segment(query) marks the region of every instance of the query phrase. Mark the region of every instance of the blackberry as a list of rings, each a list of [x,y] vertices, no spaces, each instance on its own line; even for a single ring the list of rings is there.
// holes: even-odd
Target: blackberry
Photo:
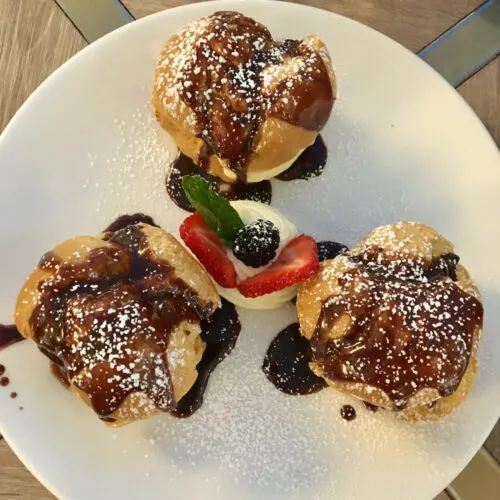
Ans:
[[[333,259],[337,256],[347,251],[348,247],[340,243],[332,241],[321,241],[317,243],[317,247],[318,259],[321,262],[325,260]]]
[[[275,256],[280,243],[280,236],[278,228],[270,221],[265,221],[261,219],[247,225],[239,230],[234,241],[233,252],[236,257],[246,265],[255,268],[261,267],[271,261]]]

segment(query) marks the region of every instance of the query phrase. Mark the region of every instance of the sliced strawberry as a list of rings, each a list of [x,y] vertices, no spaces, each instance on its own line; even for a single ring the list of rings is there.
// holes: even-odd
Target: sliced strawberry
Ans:
[[[180,228],[180,235],[185,243],[205,267],[209,273],[218,284],[225,288],[235,288],[237,279],[236,272],[232,262],[228,259],[225,248],[215,232],[208,226],[202,216],[198,212],[184,220]]]
[[[300,235],[289,243],[282,251],[276,261],[266,269],[260,273],[243,281],[238,284],[238,290],[246,297],[254,298],[280,290],[304,280],[310,277],[318,268],[317,246],[315,240],[308,236]]]

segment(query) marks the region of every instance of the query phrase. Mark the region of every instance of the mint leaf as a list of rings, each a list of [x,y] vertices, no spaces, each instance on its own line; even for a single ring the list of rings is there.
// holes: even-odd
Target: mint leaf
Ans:
[[[238,231],[245,226],[236,210],[231,206],[229,202],[214,191],[206,180],[199,176],[185,176],[182,180],[182,186],[188,199],[194,207],[204,219],[208,226],[213,229],[224,244],[231,247]]]

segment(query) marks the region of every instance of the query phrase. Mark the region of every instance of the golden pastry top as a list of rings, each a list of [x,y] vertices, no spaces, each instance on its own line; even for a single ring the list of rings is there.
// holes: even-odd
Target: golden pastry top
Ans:
[[[190,387],[196,378],[195,366],[201,357],[203,343],[199,337],[201,320],[209,317],[220,304],[220,299],[208,275],[171,235],[156,227],[141,223],[103,234],[100,238],[81,237],[66,241],[43,256],[37,268],[28,279],[19,296],[16,308],[16,325],[23,335],[34,339],[42,351],[66,374],[69,383],[77,389],[103,419],[112,418],[129,396],[141,394],[143,403],[163,411],[174,410],[177,401]],[[182,374],[177,368],[184,363],[188,365]],[[183,352],[192,344],[193,353]],[[189,356],[195,356],[191,363],[186,363]]]
[[[335,80],[327,50],[317,37],[309,37],[302,41],[294,40],[275,41],[265,26],[236,12],[217,12],[190,25],[170,40],[161,53],[157,65],[154,84],[162,106],[169,114],[185,116],[195,136],[203,140],[205,146],[201,151],[197,162],[204,167],[212,153],[228,161],[228,167],[244,182],[246,178],[246,168],[261,133],[261,127],[268,118],[275,118],[310,131],[319,131],[325,124],[330,114],[335,98]]]
[[[456,392],[475,350],[482,325],[483,310],[478,293],[464,268],[458,265],[458,258],[453,252],[453,246],[434,230],[421,224],[401,223],[376,229],[359,245],[350,252],[322,265],[316,283],[306,283],[299,294],[298,307],[303,307],[301,302],[314,286],[320,287],[321,280],[329,280],[332,289],[318,301],[317,309],[300,323],[304,334],[310,338],[313,347],[315,370],[328,380],[360,384],[384,394],[396,410],[404,408],[412,397],[429,389],[440,398]]]

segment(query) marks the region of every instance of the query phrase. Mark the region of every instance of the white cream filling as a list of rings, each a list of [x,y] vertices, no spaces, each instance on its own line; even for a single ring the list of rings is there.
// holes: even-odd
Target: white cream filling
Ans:
[[[279,211],[265,204],[253,201],[245,200],[231,202],[231,204],[239,214],[245,224],[251,223],[261,219],[270,221],[278,228],[280,235],[280,244],[277,250],[275,258],[270,262],[264,266],[258,268],[254,268],[247,266],[233,255],[233,251],[227,248],[227,255],[235,267],[238,281],[251,277],[261,272],[271,265],[278,257],[284,247],[293,239],[298,236],[298,232],[294,224],[289,220]],[[228,289],[217,286],[220,294],[225,298],[236,305],[250,309],[274,309],[279,307],[293,298],[297,292],[297,286],[295,285],[279,291],[256,298],[252,298],[244,297],[236,288],[232,289]]]
[[[247,183],[255,183],[274,178],[289,168],[293,164],[306,148],[300,149],[295,157],[275,167],[257,172],[248,172],[247,177]],[[170,152],[172,149],[172,137],[162,129],[163,134],[160,134],[160,138]],[[223,170],[225,175],[234,182],[238,181],[236,173],[227,167],[224,162],[220,161]],[[177,154],[179,154],[179,149]]]
[[[297,285],[294,285],[273,293],[254,298],[249,298],[242,295],[237,288],[227,289],[228,288],[223,288],[216,284],[217,289],[220,295],[237,306],[248,309],[265,310],[277,309],[295,297],[298,289]]]
[[[251,171],[247,173],[247,183],[255,183],[270,179],[275,177],[289,168],[296,160],[302,153],[306,148],[299,150],[296,156],[289,160],[275,167],[257,172]],[[235,179],[237,178],[234,172],[227,167],[223,166],[224,173],[231,179]]]

